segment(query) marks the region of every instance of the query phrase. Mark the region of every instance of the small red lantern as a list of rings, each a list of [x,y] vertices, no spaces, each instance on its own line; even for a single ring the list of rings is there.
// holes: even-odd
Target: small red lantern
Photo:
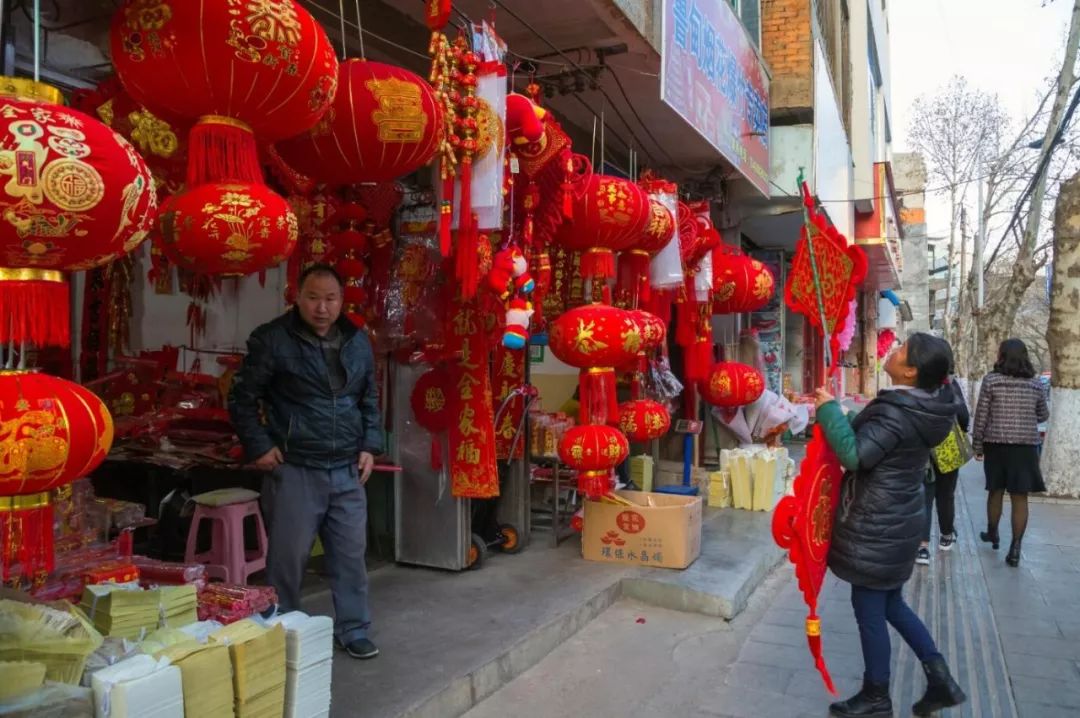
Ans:
[[[410,396],[410,405],[417,423],[432,435],[431,452],[431,465],[434,470],[441,470],[443,466],[443,454],[440,436],[449,430],[454,415],[451,409],[450,380],[450,372],[433,368],[421,376],[416,383]]]
[[[347,184],[390,181],[409,174],[430,162],[438,149],[441,138],[442,110],[430,85],[420,77],[402,68],[373,61],[352,59],[341,64],[338,94],[329,111],[312,129],[299,136],[279,143],[277,149],[282,158],[294,169],[318,181],[330,184]]]
[[[775,293],[775,278],[771,271],[761,262],[744,255],[737,249],[721,245],[713,254],[713,311],[717,314],[740,313],[755,311],[767,305]]]
[[[765,388],[764,376],[756,368],[737,362],[721,362],[714,365],[707,382],[701,382],[702,399],[715,406],[725,408],[733,408],[751,404],[761,397]]]
[[[579,490],[590,498],[599,498],[610,492],[612,470],[626,460],[629,453],[629,446],[626,436],[619,430],[611,426],[590,424],[571,428],[565,432],[559,446],[559,457],[562,462],[577,472]]]
[[[565,223],[556,235],[556,240],[566,249],[582,253],[580,266],[581,276],[608,278],[615,277],[614,253],[630,247],[646,230],[652,217],[650,197],[634,182],[616,177],[594,174],[590,171],[586,178],[578,180],[578,184],[574,189],[573,220]]]
[[[663,345],[666,338],[667,330],[666,324],[654,314],[643,310],[633,310],[629,313],[634,322],[638,325],[642,340],[641,351],[646,352],[654,351]]]
[[[163,240],[162,249],[171,262],[184,269],[204,275],[242,276],[278,265],[290,255],[297,241],[297,221],[286,200],[261,184],[232,184],[212,183],[198,185],[181,194],[172,196],[163,207],[160,216],[160,227]]]
[[[659,438],[666,434],[670,427],[670,414],[666,407],[655,401],[644,399],[640,399],[620,404],[620,411],[619,428],[633,442],[642,443]]]
[[[0,560],[3,580],[9,580],[14,564],[19,564],[22,575],[38,577],[53,567],[53,519],[48,491],[91,473],[102,462],[110,450],[113,438],[113,420],[104,403],[94,394],[78,384],[38,372],[7,371],[0,374]]]

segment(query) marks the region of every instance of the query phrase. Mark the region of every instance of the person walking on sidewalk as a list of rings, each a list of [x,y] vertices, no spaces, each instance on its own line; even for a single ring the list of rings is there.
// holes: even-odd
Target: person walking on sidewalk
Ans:
[[[824,389],[817,390],[817,420],[846,471],[840,502],[834,521],[828,566],[836,576],[852,585],[851,598],[860,637],[865,669],[862,690],[850,699],[832,704],[830,714],[844,718],[890,718],[893,714],[889,689],[891,648],[887,623],[892,625],[922,662],[928,683],[925,694],[912,708],[920,717],[967,700],[921,619],[907,606],[900,591],[913,572],[916,552],[925,527],[924,475],[931,449],[941,443],[950,431],[959,409],[954,394],[940,390],[948,375],[953,353],[946,341],[924,333],[915,333],[886,360],[885,369],[894,386],[882,392],[849,422],[838,402]]]
[[[929,549],[935,501],[937,506],[939,533],[939,549],[944,552],[951,551],[956,540],[955,519],[955,492],[960,468],[943,471],[936,460],[932,458],[927,474],[929,482],[925,487],[926,505],[926,523],[921,544],[917,553],[916,563],[928,566],[930,557]],[[952,370],[950,370],[950,378],[942,388],[942,399],[949,400],[947,393],[951,393],[958,406],[957,423],[963,434],[969,434],[971,417],[965,398]]]
[[[353,658],[374,658],[379,651],[368,637],[370,622],[366,552],[367,504],[365,487],[384,442],[373,349],[367,336],[341,315],[344,283],[332,266],[316,264],[301,273],[296,307],[284,315],[253,330],[242,370],[236,376],[228,402],[233,424],[249,459],[264,472],[262,503],[268,526],[267,578],[277,591],[282,611],[300,610],[301,583],[316,535],[322,537],[335,611],[335,638]]]
[[[978,398],[972,435],[976,459],[984,463],[985,485],[988,492],[987,513],[987,531],[980,534],[981,539],[998,549],[1000,542],[998,526],[1002,514],[1004,493],[1010,492],[1011,510],[1012,541],[1005,561],[1014,568],[1020,564],[1021,544],[1028,520],[1028,493],[1046,491],[1040,467],[1039,450],[1039,424],[1050,417],[1045,394],[1038,380],[1026,346],[1023,341],[1013,338],[1001,343],[994,370],[984,378]]]

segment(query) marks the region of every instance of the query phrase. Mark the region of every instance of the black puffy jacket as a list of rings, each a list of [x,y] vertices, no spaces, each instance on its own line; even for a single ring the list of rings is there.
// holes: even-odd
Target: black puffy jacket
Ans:
[[[332,387],[329,370],[321,346],[305,331],[296,309],[257,328],[248,340],[248,350],[243,367],[237,374],[230,394],[229,407],[234,427],[250,460],[254,461],[276,446],[289,464],[328,469],[355,463],[363,450],[376,455],[382,452],[384,440],[379,406],[373,349],[367,336],[346,319],[339,319],[338,326],[342,334],[340,356],[345,373],[345,386],[336,392]],[[260,422],[260,407],[265,411],[266,424]]]
[[[896,389],[884,391],[861,411],[849,425],[835,401],[818,409],[818,418],[832,446],[847,469],[833,528],[828,564],[835,575],[854,585],[881,590],[898,588],[911,577],[917,550],[925,528],[924,478],[931,448],[941,443],[949,432],[959,409],[959,401],[953,391],[941,390],[932,395],[919,390]]]

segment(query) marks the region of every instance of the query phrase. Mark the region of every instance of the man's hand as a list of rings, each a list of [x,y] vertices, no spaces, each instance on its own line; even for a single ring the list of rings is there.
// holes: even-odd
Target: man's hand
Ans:
[[[834,401],[834,397],[823,387],[816,389],[815,396],[815,406],[819,409],[825,404],[829,402]]]
[[[370,477],[374,468],[374,456],[368,452],[360,452],[358,465],[360,474],[359,478],[362,485],[366,484]]]
[[[274,447],[261,457],[255,461],[255,467],[260,470],[266,472],[271,472],[284,462],[284,458],[279,448]]]

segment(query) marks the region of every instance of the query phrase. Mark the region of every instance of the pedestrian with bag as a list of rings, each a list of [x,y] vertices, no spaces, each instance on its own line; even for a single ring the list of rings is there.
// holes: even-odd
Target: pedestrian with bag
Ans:
[[[817,421],[846,471],[833,527],[828,566],[837,577],[851,584],[851,599],[859,632],[865,668],[862,690],[850,699],[830,705],[830,713],[841,718],[891,718],[893,714],[889,688],[891,651],[889,624],[900,634],[922,663],[927,680],[926,694],[911,708],[920,717],[964,702],[966,698],[924,624],[903,599],[902,588],[913,572],[916,552],[925,528],[924,476],[931,449],[941,444],[955,424],[959,408],[954,394],[941,390],[953,360],[948,342],[924,333],[916,333],[890,355],[884,367],[894,386],[883,391],[850,421],[839,404],[823,388],[817,391]]]
[[[935,502],[937,506],[939,533],[938,548],[945,553],[952,550],[957,538],[955,524],[955,493],[960,469],[972,459],[973,453],[967,435],[970,429],[970,413],[962,391],[954,375],[954,370],[950,369],[950,377],[942,388],[943,397],[952,396],[959,408],[956,420],[949,434],[943,442],[932,450],[930,466],[927,473],[928,482],[925,488],[926,500],[926,524],[922,542],[917,553],[916,564],[929,565],[931,532]]]
[[[1028,522],[1028,494],[1046,490],[1040,467],[1039,448],[1040,443],[1039,424],[1047,420],[1049,415],[1045,392],[1038,380],[1026,346],[1023,341],[1013,338],[1002,342],[993,371],[984,378],[978,398],[972,435],[976,459],[983,462],[987,492],[987,531],[980,533],[981,539],[997,550],[1000,544],[998,525],[1001,517],[1005,491],[1010,494],[1012,538],[1005,563],[1016,568],[1021,560],[1021,544]]]

